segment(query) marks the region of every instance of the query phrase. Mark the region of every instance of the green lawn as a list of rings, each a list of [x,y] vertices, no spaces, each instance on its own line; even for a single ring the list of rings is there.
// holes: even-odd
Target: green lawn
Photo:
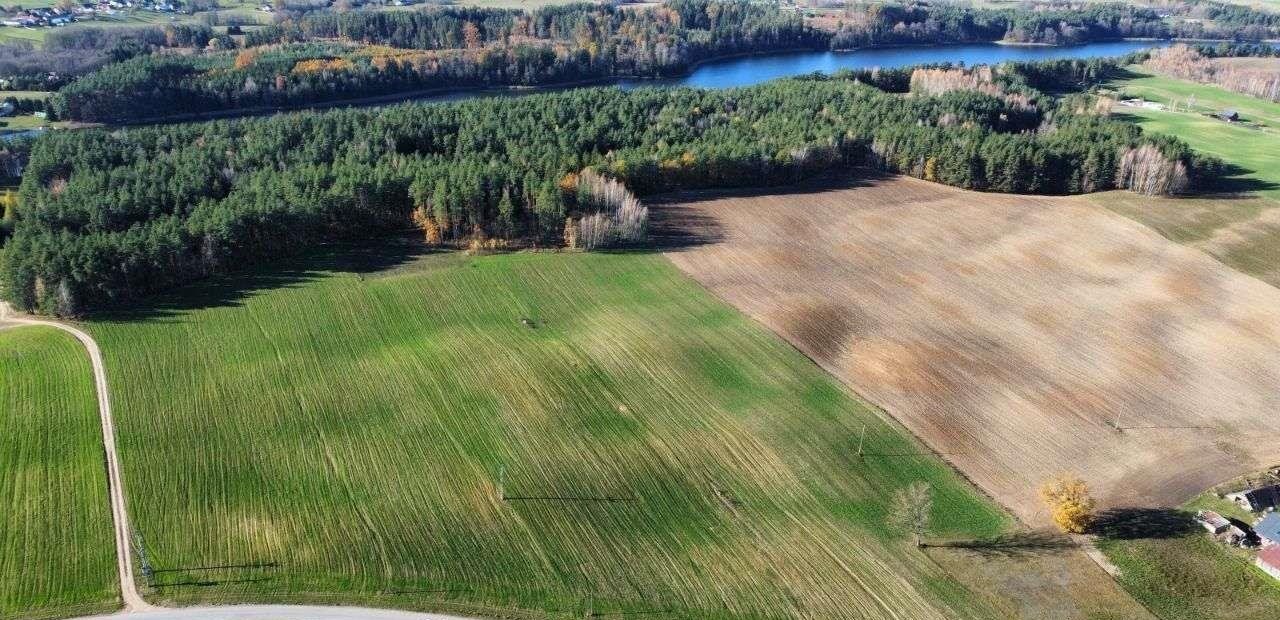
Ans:
[[[374,259],[343,252],[163,297],[148,314],[89,322],[107,357],[133,524],[142,532],[159,575],[152,599],[185,603],[254,600],[339,602],[543,617],[623,613],[685,618],[846,617],[950,618],[998,615],[882,522],[893,490],[923,479],[936,491],[932,537],[988,537],[1008,527],[1009,519],[936,458],[788,345],[705,292],[657,254],[516,254],[482,257],[444,254],[408,259],[396,268],[370,265],[400,250]],[[865,424],[865,457],[855,453]]]
[[[1168,104],[1177,101],[1178,112],[1116,106],[1115,111],[1130,117],[1147,131],[1178,136],[1197,150],[1217,156],[1244,169],[1241,178],[1268,186],[1257,193],[1270,198],[1280,198],[1280,104],[1227,91],[1218,87],[1147,74],[1139,68],[1131,67],[1134,77],[1113,82],[1111,86],[1128,95]],[[1237,110],[1246,122],[1233,124],[1205,116],[1229,108]],[[1194,96],[1195,102],[1192,111],[1183,111],[1189,96]]]
[[[1119,581],[1127,590],[1161,618],[1184,620],[1271,620],[1280,616],[1280,583],[1252,565],[1252,553],[1219,544],[1197,526],[1193,531],[1172,537],[1131,540],[1103,540],[1098,545],[1122,571]]]
[[[46,28],[26,28],[10,26],[0,26],[0,43],[26,41],[38,46],[43,44],[44,38],[50,29]]]
[[[76,340],[49,327],[22,327],[0,331],[0,593],[0,618],[62,616],[112,610],[119,606],[114,544],[106,486],[99,418],[87,354]]]

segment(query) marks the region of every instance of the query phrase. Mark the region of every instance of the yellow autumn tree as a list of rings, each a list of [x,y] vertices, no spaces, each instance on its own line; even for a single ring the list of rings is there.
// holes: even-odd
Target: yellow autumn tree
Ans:
[[[235,58],[234,63],[234,67],[237,69],[243,69],[252,65],[257,59],[259,54],[258,50],[250,48],[240,51]]]
[[[1040,496],[1050,508],[1052,519],[1059,528],[1068,533],[1084,533],[1093,521],[1095,502],[1091,496],[1087,485],[1077,474],[1063,473],[1045,483],[1040,490]]]
[[[18,202],[17,193],[11,190],[5,190],[0,195],[0,221],[11,221],[16,218],[16,211]]]
[[[420,205],[412,212],[411,217],[414,224],[423,234],[424,240],[428,245],[435,246],[440,244],[442,240],[442,236],[440,227],[434,218],[429,213],[425,205]]]

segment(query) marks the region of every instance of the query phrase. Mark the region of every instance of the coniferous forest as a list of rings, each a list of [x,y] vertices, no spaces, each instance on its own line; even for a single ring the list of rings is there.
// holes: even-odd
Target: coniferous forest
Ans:
[[[885,74],[883,84],[926,89],[909,97],[876,88],[880,74],[792,79],[732,90],[589,88],[517,98],[479,99],[450,104],[417,104],[202,123],[52,133],[36,141],[22,182],[17,227],[2,252],[5,294],[19,307],[66,315],[126,303],[149,293],[323,241],[418,226],[430,241],[449,243],[486,239],[528,245],[583,241],[599,246],[642,238],[643,214],[633,196],[683,188],[756,186],[789,183],[820,172],[870,165],[959,187],[1005,192],[1061,194],[1125,187],[1151,192],[1179,192],[1211,180],[1218,162],[1198,157],[1176,139],[1144,137],[1138,127],[1038,94],[1023,74],[1044,80],[1084,79],[1100,63],[1060,62],[1032,72],[1026,67],[979,73]],[[977,88],[945,87],[969,81]]]
[[[854,4],[840,20],[810,23],[802,14],[769,4],[722,0],[669,0],[661,6],[639,11],[608,4],[575,4],[545,7],[534,11],[451,7],[406,11],[315,12],[247,33],[242,43],[194,31],[168,39],[195,42],[208,48],[198,53],[177,53],[145,44],[117,52],[122,59],[67,84],[51,101],[51,110],[60,119],[115,123],[247,109],[285,107],[451,88],[558,85],[627,77],[653,78],[684,74],[696,62],[737,54],[799,49],[839,49],[894,44],[933,44],[999,40],[1023,43],[1069,44],[1127,37],[1217,36],[1258,39],[1280,35],[1280,23],[1246,19],[1248,11],[1223,12],[1224,26],[1194,20],[1171,26],[1153,9],[1113,3],[1052,10],[978,9],[946,4]]]

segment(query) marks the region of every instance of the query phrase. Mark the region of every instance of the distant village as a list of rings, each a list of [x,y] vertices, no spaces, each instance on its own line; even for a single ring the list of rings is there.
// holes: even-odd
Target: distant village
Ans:
[[[48,7],[24,9],[11,14],[6,14],[0,25],[15,27],[36,28],[64,26],[79,21],[92,19],[100,15],[112,15],[132,9],[136,9],[162,13],[176,13],[180,9],[178,4],[164,0],[108,0],[95,3],[76,5],[71,8],[59,7]]]
[[[1227,517],[1213,510],[1200,510],[1194,519],[1220,542],[1246,549],[1257,549],[1256,566],[1275,579],[1280,580],[1280,512],[1276,512],[1280,504],[1280,482],[1261,485],[1256,485],[1230,492],[1220,494],[1220,497],[1233,503],[1241,509],[1256,516],[1251,524]],[[1280,481],[1280,468],[1272,468],[1271,476]]]

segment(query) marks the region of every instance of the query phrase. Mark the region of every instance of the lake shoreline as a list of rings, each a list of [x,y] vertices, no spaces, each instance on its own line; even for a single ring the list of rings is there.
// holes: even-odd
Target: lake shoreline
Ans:
[[[829,74],[844,68],[888,68],[947,62],[971,66],[1013,60],[1009,58],[995,58],[987,62],[970,62],[965,59],[935,58],[913,61],[910,54],[905,62],[869,63],[865,66],[835,66],[830,62],[808,70],[791,70],[751,75],[751,81],[711,85],[699,83],[699,75],[710,67],[739,60],[745,64],[764,59],[803,64],[806,56],[828,60],[842,60],[858,54],[870,55],[907,50],[940,52],[944,53],[981,51],[994,56],[1001,56],[996,50],[1038,50],[1031,55],[1052,55],[1057,52],[1127,43],[1151,42],[1161,44],[1173,44],[1171,40],[1114,39],[1070,45],[1019,44],[1008,42],[982,42],[939,44],[890,44],[838,50],[816,50],[804,47],[760,52],[750,51],[718,56],[693,62],[680,74],[661,77],[633,76],[609,76],[534,86],[513,85],[497,86],[436,87],[361,97],[312,102],[286,106],[267,106],[177,114],[104,125],[112,127],[123,127],[210,121],[267,116],[278,114],[346,108],[369,107],[407,103],[447,103],[489,96],[518,96],[597,86],[615,86],[626,89],[646,87],[734,88],[785,77],[821,72]],[[1086,54],[1065,57],[1102,57],[1121,54]]]

